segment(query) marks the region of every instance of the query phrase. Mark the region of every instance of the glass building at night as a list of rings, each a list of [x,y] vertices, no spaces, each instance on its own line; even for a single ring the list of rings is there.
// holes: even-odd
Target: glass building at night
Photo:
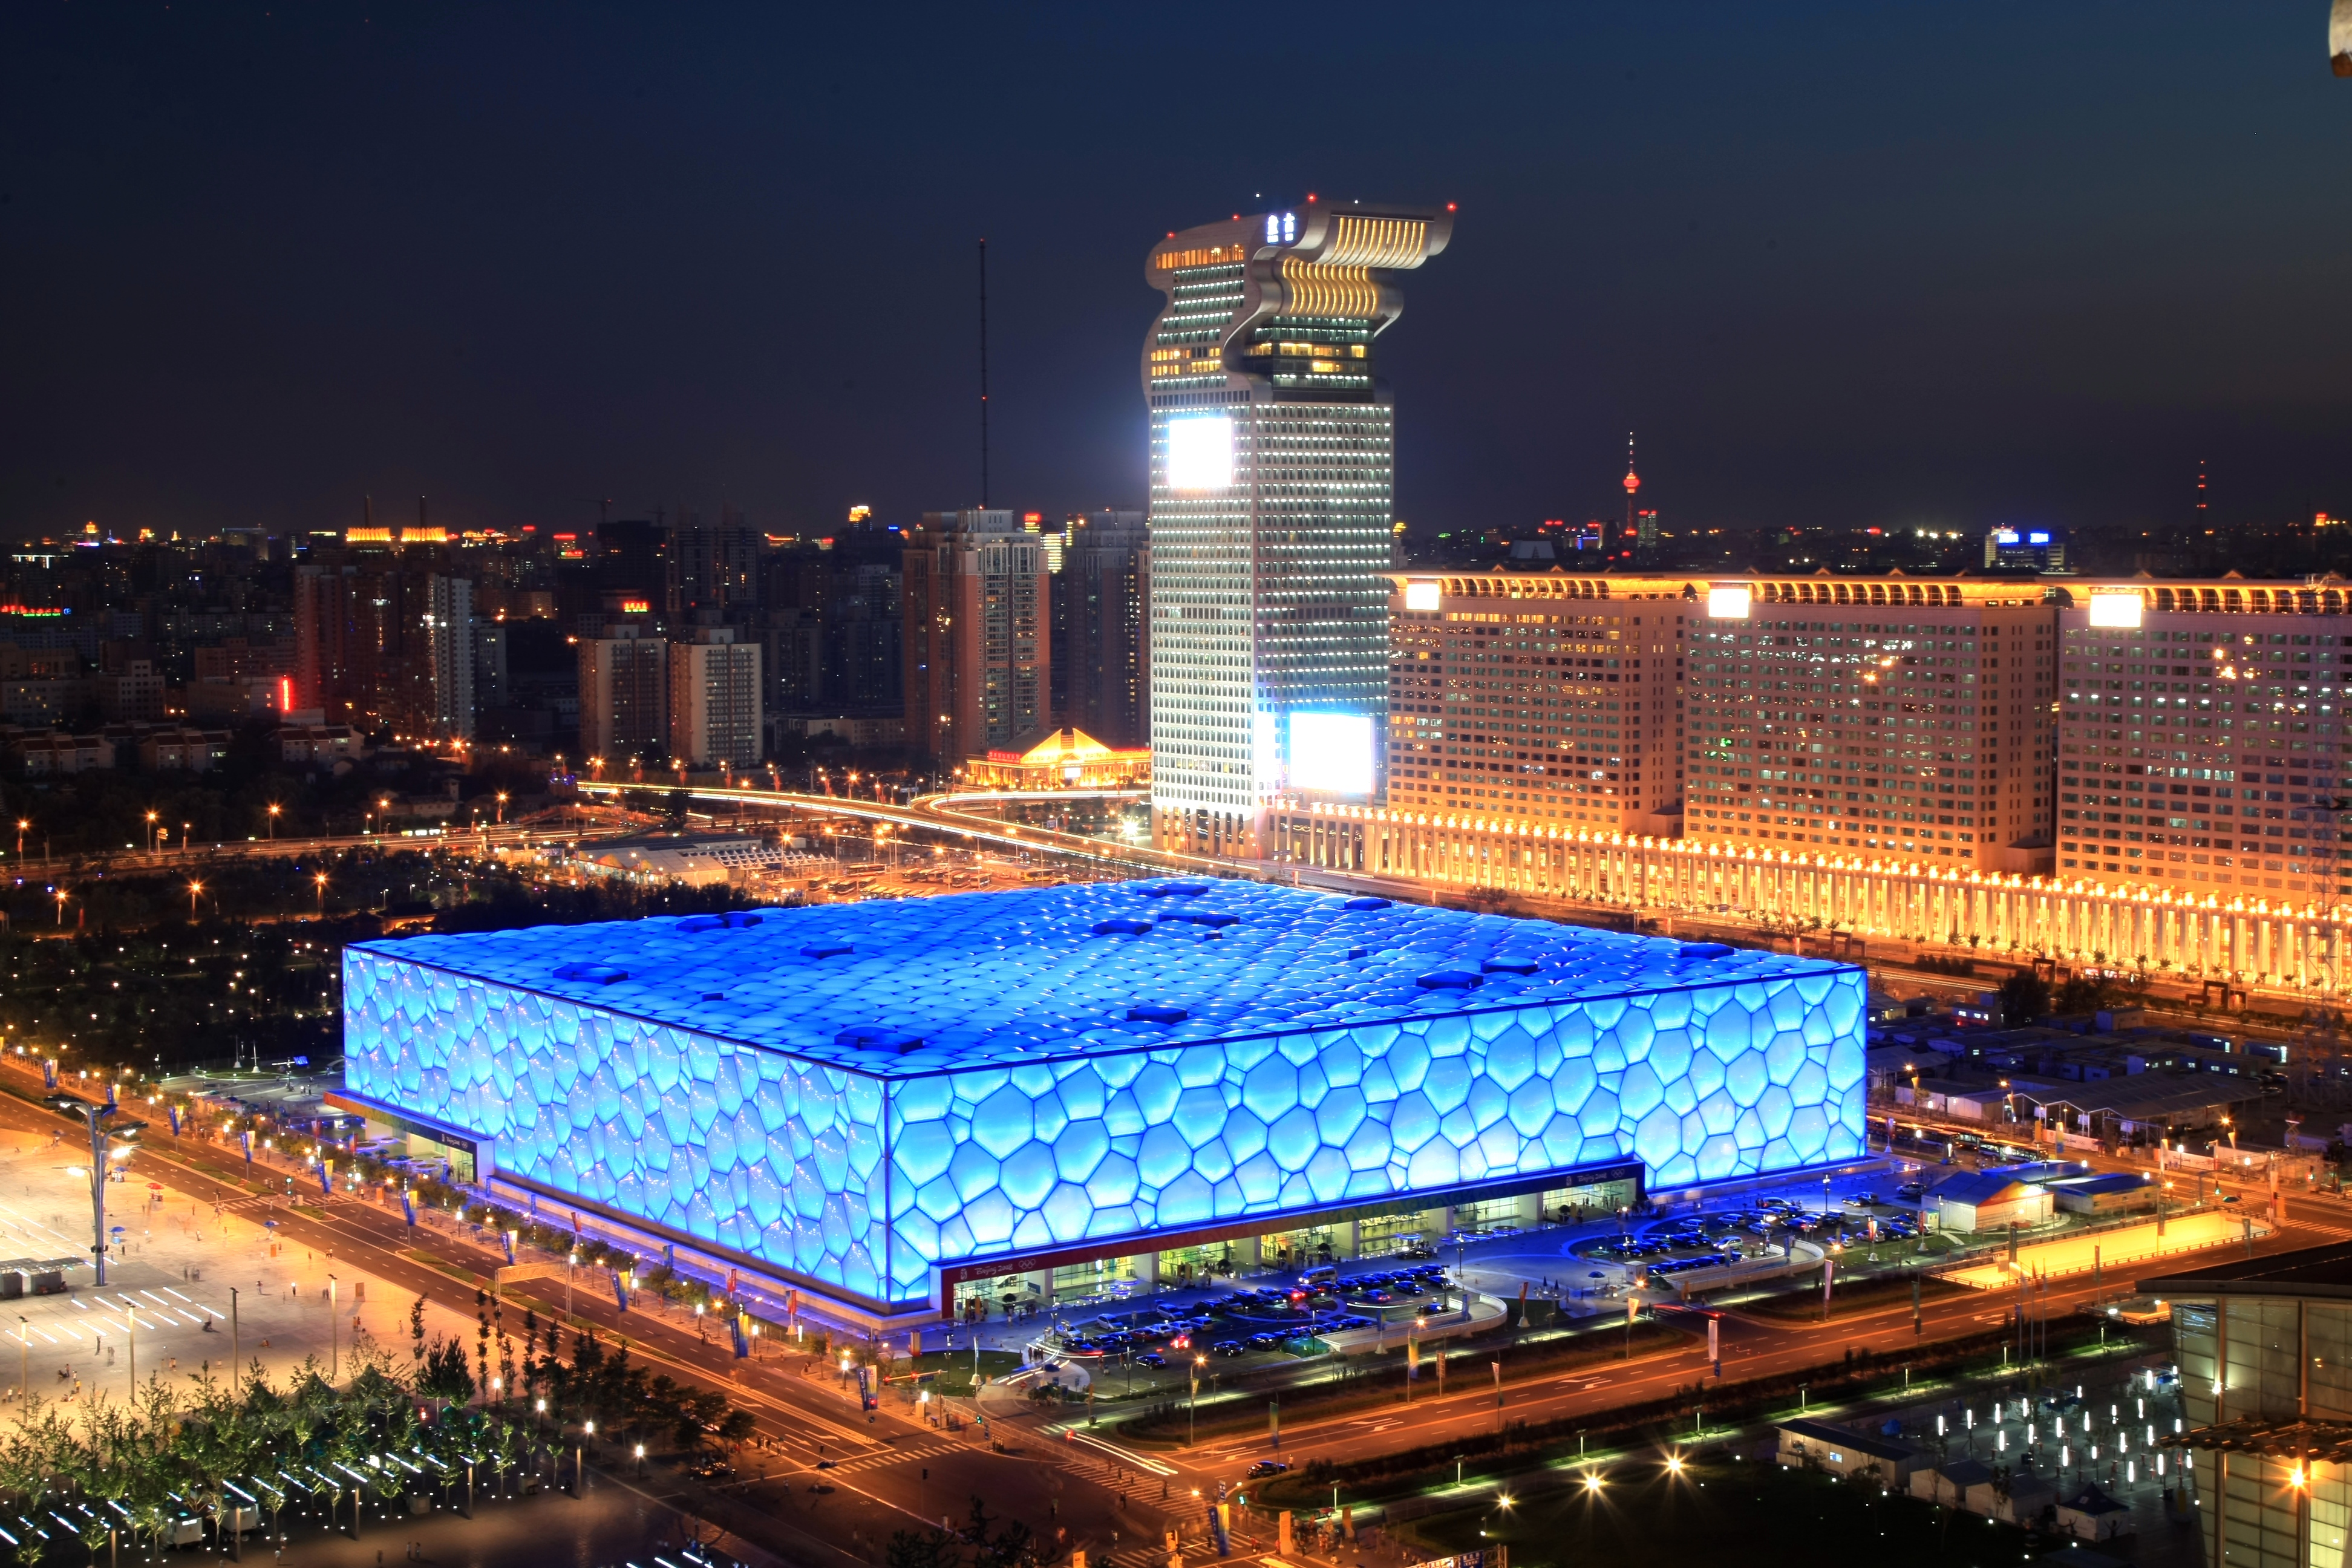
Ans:
[[[1617,1207],[1643,1194],[1831,1163],[1863,1152],[1864,974],[1846,964],[1250,883],[1162,880],[368,942],[345,950],[346,1090],[338,1098],[428,1144],[469,1157],[476,1181],[555,1222],[806,1293],[868,1324],[932,1321],[970,1295],[1066,1295],[1205,1268],[1392,1252],[1418,1238]]]
[[[1150,646],[1154,835],[1161,847],[1253,857],[1266,853],[1265,812],[1274,796],[1301,794],[1361,801],[1375,795],[1386,722],[1388,582],[1393,520],[1393,403],[1377,371],[1374,342],[1402,309],[1395,277],[1443,251],[1452,233],[1450,211],[1318,204],[1247,216],[1171,234],[1146,259],[1147,279],[1168,299],[1147,338],[1140,372],[1150,413]]]

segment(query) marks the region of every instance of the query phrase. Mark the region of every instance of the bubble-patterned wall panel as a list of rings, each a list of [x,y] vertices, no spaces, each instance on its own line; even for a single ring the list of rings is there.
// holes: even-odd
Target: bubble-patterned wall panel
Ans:
[[[1848,1158],[1862,1152],[1864,975],[1847,965],[1250,884],[1118,884],[363,944],[346,950],[347,1085],[354,1094],[492,1142],[498,1170],[877,1308],[925,1299],[934,1266],[1069,1248],[1142,1249],[1162,1235],[1259,1216],[1282,1218],[1638,1158],[1652,1186],[1677,1186]]]

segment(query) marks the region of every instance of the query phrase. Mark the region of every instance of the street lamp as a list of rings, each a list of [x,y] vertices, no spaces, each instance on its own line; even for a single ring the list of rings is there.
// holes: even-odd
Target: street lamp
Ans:
[[[18,819],[16,824],[16,857],[21,860],[24,854],[24,840],[30,825],[28,819]],[[152,822],[153,814],[150,813],[150,819]]]
[[[274,842],[275,825],[283,808],[278,803],[270,803],[267,809],[267,822],[269,840]]]
[[[68,893],[60,888],[54,892],[58,911],[56,924],[61,929],[63,911],[68,898]]]
[[[151,853],[159,847],[158,832],[158,813],[152,810],[145,813],[145,820],[149,826],[151,837]],[[19,854],[21,858],[21,834],[26,824],[20,822],[18,826],[20,837],[19,843]]]
[[[191,879],[188,885],[191,908],[190,919],[192,923],[195,921],[197,913],[197,901],[204,886],[200,880]]]
[[[496,822],[498,826],[503,826],[503,810],[509,799],[508,792],[498,792],[495,797],[498,808]]]
[[[328,881],[328,877],[323,871],[314,875],[314,884],[317,894],[319,918],[323,919],[323,903],[324,890]]]

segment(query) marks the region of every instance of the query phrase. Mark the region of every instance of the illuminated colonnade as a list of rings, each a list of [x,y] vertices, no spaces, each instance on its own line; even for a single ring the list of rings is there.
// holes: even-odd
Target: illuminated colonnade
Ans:
[[[1630,835],[1598,835],[1468,816],[1325,805],[1297,809],[1276,819],[1276,855],[1296,864],[1434,883],[1601,902],[1634,910],[1735,916],[1769,931],[1832,930],[1995,954],[2017,953],[2256,984],[2333,992],[2343,988],[2344,920],[2340,910],[2244,899],[2227,901],[2123,889],[2095,881],[1930,868],[1918,863],[1744,849]]]

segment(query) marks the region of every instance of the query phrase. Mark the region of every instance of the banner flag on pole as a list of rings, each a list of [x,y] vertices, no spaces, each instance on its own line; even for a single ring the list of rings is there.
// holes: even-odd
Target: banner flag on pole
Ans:
[[[628,1310],[628,1297],[626,1288],[620,1273],[615,1270],[611,1272],[612,1284],[618,1310],[621,1313],[625,1314]]]
[[[417,1224],[415,1212],[410,1194],[404,1190],[401,1194],[401,1201],[407,1226],[413,1229]]]

